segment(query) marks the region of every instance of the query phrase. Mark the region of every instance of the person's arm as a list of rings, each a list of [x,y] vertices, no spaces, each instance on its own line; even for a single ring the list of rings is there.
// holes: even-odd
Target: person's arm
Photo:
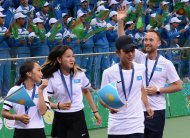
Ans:
[[[168,87],[161,87],[160,89],[159,86],[155,86],[147,87],[145,90],[147,94],[152,95],[156,94],[159,88],[160,93],[161,94],[168,93],[172,93],[177,92],[182,90],[182,82],[179,77],[175,68],[172,62],[170,60],[166,65],[166,75],[167,79],[170,84]]]
[[[38,91],[38,98],[39,96],[38,101],[38,109],[40,114],[43,115],[46,113],[47,109],[47,107],[44,99],[43,92],[44,88],[47,87],[48,83],[48,80],[43,79],[42,82],[43,83],[39,86]]]
[[[50,102],[50,105],[52,109],[66,110],[70,109],[71,105],[71,103],[69,102],[64,102],[66,103],[60,102],[56,103],[52,102]],[[49,96],[49,101],[51,101],[51,99]]]
[[[176,81],[170,84],[170,86],[161,88],[159,88],[160,90],[160,94],[171,93],[177,92],[182,90],[182,84],[181,80],[177,80],[179,81]],[[157,94],[158,88],[157,86],[150,86],[145,89],[145,90],[148,95],[153,95]]]
[[[119,112],[119,110],[115,109],[114,109],[110,107],[106,104],[100,99],[99,100],[100,104],[106,108],[109,109],[110,113],[114,114],[115,113]]]
[[[71,105],[71,102],[60,102],[56,103],[52,102],[51,98],[54,94],[53,84],[51,83],[53,83],[51,79],[49,79],[48,85],[45,91],[46,91],[49,97],[48,96],[49,100],[49,103],[51,108],[53,109],[66,110],[70,109]]]
[[[144,87],[141,88],[142,96],[141,98],[143,102],[147,112],[149,116],[146,117],[148,118],[152,118],[154,114],[154,112],[151,108],[147,98],[147,95],[145,91]]]
[[[12,120],[17,120],[25,124],[28,124],[30,120],[30,117],[26,114],[19,114],[21,115],[16,114],[12,114],[8,111],[10,110],[2,109],[2,116],[7,119]]]
[[[160,91],[161,95],[163,93],[170,93],[177,92],[182,90],[182,82],[183,81],[179,80],[177,81],[176,81],[172,83],[171,83],[169,87],[161,88],[160,87]]]
[[[100,125],[102,122],[102,120],[98,112],[98,110],[95,104],[94,103],[93,99],[89,90],[89,89],[86,88],[85,90],[83,87],[82,91],[91,108],[97,121],[97,125]]]
[[[118,7],[118,12],[117,10],[118,13],[117,14],[118,28],[118,37],[124,35],[125,35],[124,24],[124,19],[127,15],[126,9],[127,11],[126,7]]]

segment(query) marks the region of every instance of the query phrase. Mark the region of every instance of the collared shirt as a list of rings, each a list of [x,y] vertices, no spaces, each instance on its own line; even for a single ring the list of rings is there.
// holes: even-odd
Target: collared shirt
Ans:
[[[76,112],[82,110],[84,107],[83,103],[83,99],[82,88],[86,88],[90,87],[90,83],[84,72],[77,72],[77,73],[72,79],[72,91],[73,93],[71,97],[72,97],[72,99],[71,108],[67,110],[64,110],[54,109],[58,112]],[[66,89],[64,85],[61,77],[61,73],[59,69],[58,71],[54,72],[52,77],[49,79],[47,88],[47,92],[49,96],[50,97],[54,97],[56,103],[63,102],[61,103],[71,102],[71,99],[70,99]],[[70,85],[70,75],[66,76],[64,74],[65,79],[69,92],[71,92]]]
[[[44,124],[43,119],[38,110],[38,88],[39,87],[35,86],[36,88],[35,95],[33,101],[35,104],[35,106],[29,108],[28,115],[30,118],[29,124],[26,125],[20,121],[16,120],[14,124],[14,128],[23,129],[40,128],[44,128]],[[9,111],[12,107],[13,109],[15,114],[19,115],[24,114],[25,114],[25,106],[23,105],[18,104],[7,101],[4,101],[3,109],[5,109]],[[46,106],[50,109],[49,101],[48,98],[47,93],[43,92],[44,100],[46,104]],[[21,87],[21,85],[19,86],[15,86],[10,89],[7,95],[9,95],[11,94]],[[30,97],[31,97],[33,90],[33,89],[31,90],[26,90],[28,93]]]

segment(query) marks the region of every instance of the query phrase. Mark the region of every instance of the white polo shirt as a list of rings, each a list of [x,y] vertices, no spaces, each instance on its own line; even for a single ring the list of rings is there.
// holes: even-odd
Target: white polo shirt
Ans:
[[[43,118],[40,114],[38,110],[38,86],[36,86],[35,96],[34,97],[33,102],[34,102],[36,106],[30,107],[28,113],[29,118],[30,116],[30,120],[29,124],[26,125],[20,121],[16,120],[15,121],[14,128],[21,129],[25,129],[40,128],[44,128],[44,125]],[[25,111],[25,106],[23,105],[18,104],[7,101],[4,101],[3,109],[10,110],[12,107],[13,109],[15,114],[21,115],[22,114],[26,114]],[[44,100],[45,101],[48,108],[50,109],[50,107],[47,93],[43,92]],[[19,88],[22,86],[13,86],[9,91],[7,95],[9,95],[14,92]],[[31,90],[26,90],[31,98],[33,90],[33,89]]]
[[[141,64],[138,64],[134,62],[133,64],[135,72],[134,75],[134,79],[130,94],[129,93],[128,102],[128,106],[126,107],[122,107],[118,113],[113,114],[109,113],[108,126],[108,134],[115,135],[124,135],[138,133],[144,133],[144,116],[141,98],[142,92],[141,94],[141,89],[144,84],[144,82],[145,66]],[[120,75],[119,68],[118,64],[116,64],[111,67],[105,70],[104,69],[103,75],[101,87],[102,87],[109,83],[116,82],[120,82],[116,85],[120,99],[124,102],[126,101],[124,95],[122,88],[121,78]],[[131,80],[132,70],[122,70],[123,74],[126,91],[126,95],[128,96],[129,88]]]
[[[180,79],[174,66],[172,62],[168,60],[161,55],[160,54],[156,68],[151,80],[150,79],[149,86],[155,86],[161,88],[165,87],[166,83],[172,83],[176,81],[180,80]],[[166,109],[166,104],[164,94],[162,94],[158,95],[148,96],[148,100],[153,110],[161,110]],[[145,64],[147,54],[145,54],[142,52],[138,50],[135,50],[135,61],[142,64]],[[155,60],[152,60],[148,59],[148,77],[149,79],[155,62]],[[145,112],[145,107],[144,110]]]
[[[76,112],[82,110],[84,107],[83,103],[83,99],[82,88],[86,88],[90,87],[90,83],[84,72],[82,72],[78,71],[76,75],[72,78],[72,90],[73,88],[72,101],[71,108],[68,110],[64,110],[54,109],[58,112]],[[65,87],[61,77],[61,73],[59,69],[58,71],[57,71],[53,73],[53,77],[50,78],[48,84],[47,88],[47,92],[49,96],[50,97],[54,97],[55,101],[55,103],[63,102],[63,103],[67,102],[71,102],[71,101]],[[70,75],[66,76],[63,73],[68,89],[69,89],[69,93],[71,93],[70,86]]]

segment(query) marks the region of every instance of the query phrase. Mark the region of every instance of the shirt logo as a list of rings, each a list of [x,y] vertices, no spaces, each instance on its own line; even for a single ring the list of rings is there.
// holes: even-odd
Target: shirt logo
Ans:
[[[161,72],[162,70],[162,68],[156,67],[155,71]]]
[[[137,76],[137,80],[142,80],[142,76]]]
[[[79,79],[74,79],[74,83],[80,83],[82,81]]]
[[[38,94],[35,94],[34,98],[38,98]]]

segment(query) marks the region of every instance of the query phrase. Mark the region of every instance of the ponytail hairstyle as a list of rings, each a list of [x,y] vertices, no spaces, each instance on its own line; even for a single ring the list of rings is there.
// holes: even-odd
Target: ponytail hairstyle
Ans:
[[[47,60],[42,66],[42,70],[43,76],[44,78],[48,78],[52,77],[54,72],[56,72],[59,68],[60,70],[60,65],[58,61],[57,60],[58,57],[60,57],[69,49],[73,51],[72,47],[68,46],[63,46],[63,45],[61,46],[57,46],[53,48],[49,55]],[[77,71],[83,71],[83,69],[82,69],[75,63],[72,69],[71,70],[71,74],[76,75]]]
[[[27,72],[31,72],[33,70],[35,62],[36,63],[38,63],[32,60],[29,60],[25,62],[21,65],[19,72],[19,78],[16,82],[15,85],[17,85],[17,86],[22,84],[27,78],[27,74],[26,76]]]

